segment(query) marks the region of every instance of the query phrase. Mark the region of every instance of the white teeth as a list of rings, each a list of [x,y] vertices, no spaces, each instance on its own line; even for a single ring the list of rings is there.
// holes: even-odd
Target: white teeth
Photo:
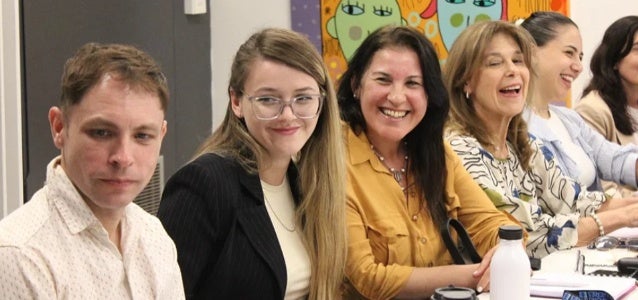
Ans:
[[[570,82],[573,82],[574,78],[574,77],[566,75],[561,75],[561,79],[562,78]]]
[[[502,89],[506,91],[519,90],[521,88],[520,85],[515,85],[517,86],[512,86]]]
[[[397,111],[386,109],[381,109],[382,113],[385,115],[395,118],[402,118],[406,116],[408,112],[404,111]]]

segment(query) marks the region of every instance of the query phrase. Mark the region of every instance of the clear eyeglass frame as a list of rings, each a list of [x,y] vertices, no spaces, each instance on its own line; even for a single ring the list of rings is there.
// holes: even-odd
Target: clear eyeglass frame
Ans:
[[[638,252],[638,238],[620,238],[612,236],[600,236],[588,245],[588,249],[596,249],[602,251],[606,251],[617,248],[625,248],[631,251]]]
[[[251,103],[255,117],[260,120],[264,120],[264,121],[277,119],[282,114],[285,107],[288,106],[296,117],[300,119],[312,119],[318,116],[321,111],[325,95],[321,94],[307,94],[294,97],[288,101],[285,101],[280,98],[272,96],[251,96],[242,92],[244,95]],[[300,107],[295,105],[300,101],[308,98],[309,97],[318,102],[316,110],[312,109],[313,112],[307,115],[299,113]],[[261,100],[277,101],[277,106],[272,105],[277,108],[268,113],[264,111],[272,108],[266,108],[259,104]]]

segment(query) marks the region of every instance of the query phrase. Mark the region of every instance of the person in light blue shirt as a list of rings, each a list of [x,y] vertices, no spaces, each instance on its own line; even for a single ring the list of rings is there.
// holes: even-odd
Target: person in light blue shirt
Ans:
[[[638,151],[638,146],[622,146],[608,141],[601,135],[588,126],[584,120],[574,111],[568,108],[550,104],[566,98],[572,83],[582,71],[582,40],[577,26],[570,18],[555,12],[534,12],[520,24],[529,32],[537,44],[535,66],[537,71],[534,78],[535,83],[530,106],[523,115],[527,122],[529,131],[542,141],[546,147],[554,153],[562,170],[569,176],[579,181],[591,191],[603,190],[611,197],[628,197],[636,187]],[[603,186],[601,180],[611,181]]]

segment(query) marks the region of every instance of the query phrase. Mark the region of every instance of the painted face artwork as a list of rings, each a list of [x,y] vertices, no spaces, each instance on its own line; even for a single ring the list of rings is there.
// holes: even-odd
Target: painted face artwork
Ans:
[[[348,0],[342,0],[337,7],[333,18],[328,21],[326,25],[327,32],[334,38],[338,39],[340,47],[346,60],[350,59],[355,51],[367,36],[376,29],[385,25],[404,25],[405,21],[402,18],[400,8],[396,0],[368,0],[364,1]]]
[[[501,19],[504,9],[503,0],[474,1],[470,0],[465,1],[461,0],[437,0],[437,10],[439,30],[445,46],[449,50],[456,39],[465,28],[479,21],[496,20]]]

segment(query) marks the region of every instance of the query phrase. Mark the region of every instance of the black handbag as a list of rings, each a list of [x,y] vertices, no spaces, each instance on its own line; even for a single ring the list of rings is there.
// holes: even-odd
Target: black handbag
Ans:
[[[441,229],[441,236],[449,252],[453,259],[455,264],[471,264],[480,263],[482,260],[467,232],[461,223],[455,219],[449,218]],[[530,261],[531,270],[540,270],[541,266],[541,260],[538,258],[529,257]],[[455,242],[453,240],[450,231],[450,226],[454,228],[458,236],[460,246]]]
[[[455,264],[471,264],[480,263],[482,259],[478,253],[474,245],[467,232],[461,223],[461,222],[456,219],[449,218],[441,229],[441,236],[449,252],[453,259]],[[460,245],[453,241],[450,231],[450,227],[454,228],[457,234]]]

